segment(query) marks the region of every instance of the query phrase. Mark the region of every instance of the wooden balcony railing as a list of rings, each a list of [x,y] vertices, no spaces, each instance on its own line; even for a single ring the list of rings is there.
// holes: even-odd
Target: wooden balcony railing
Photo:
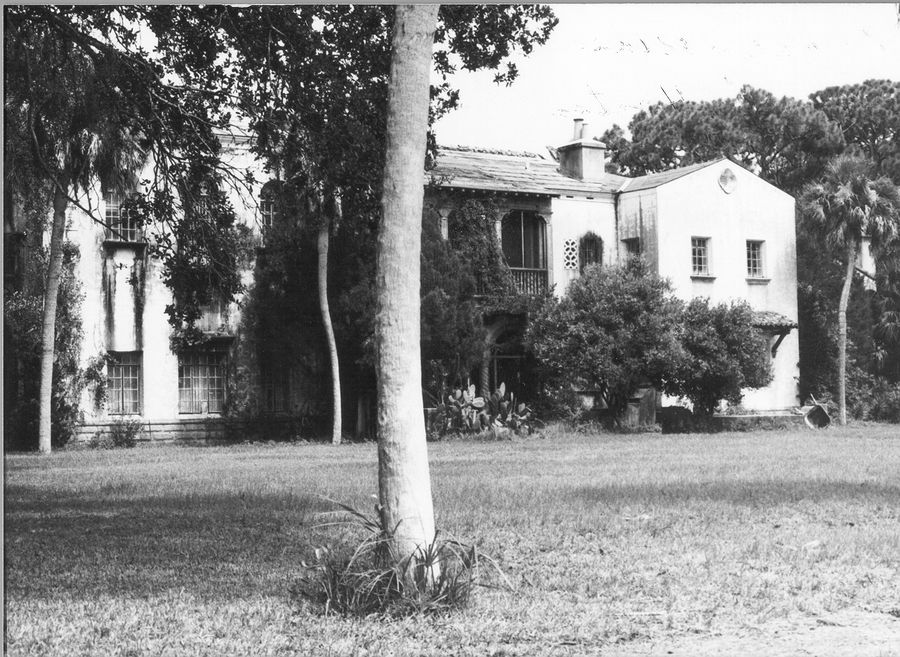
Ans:
[[[510,270],[517,290],[520,294],[535,295],[546,292],[548,288],[548,271],[544,269],[512,268],[511,266]]]

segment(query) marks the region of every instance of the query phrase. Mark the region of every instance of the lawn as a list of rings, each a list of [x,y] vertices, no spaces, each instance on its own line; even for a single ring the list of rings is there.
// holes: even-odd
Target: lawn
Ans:
[[[546,437],[498,443],[450,442],[429,445],[438,525],[457,538],[474,541],[500,564],[515,589],[481,588],[468,610],[444,617],[391,620],[321,617],[300,606],[288,592],[314,546],[341,540],[346,528],[320,526],[330,518],[328,497],[370,510],[376,490],[375,445],[243,445],[231,447],[150,446],[129,450],[59,452],[50,456],[6,455],[6,647],[9,655],[421,655],[755,654],[796,654],[799,641],[808,639],[825,654],[900,655],[900,432],[894,425],[811,431],[698,435],[576,435],[551,430]]]

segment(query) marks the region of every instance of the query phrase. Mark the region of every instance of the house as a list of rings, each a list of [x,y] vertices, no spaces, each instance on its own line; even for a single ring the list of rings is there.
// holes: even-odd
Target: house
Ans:
[[[762,412],[796,407],[798,363],[794,199],[725,158],[635,179],[605,172],[605,145],[591,138],[584,123],[576,120],[573,139],[556,149],[555,156],[460,147],[439,149],[435,168],[426,174],[426,206],[439,217],[446,237],[449,217],[460,198],[492,198],[501,210],[496,228],[505,259],[519,291],[532,294],[552,289],[560,295],[589,263],[614,264],[641,252],[656,272],[670,279],[679,297],[708,296],[711,300],[746,299],[755,310],[757,325],[768,333],[775,380],[768,387],[746,394],[745,407]],[[224,429],[223,414],[236,376],[257,390],[255,414],[305,426],[328,415],[328,365],[319,339],[318,317],[302,318],[290,355],[258,345],[250,366],[239,356],[247,300],[207,307],[199,325],[207,339],[201,347],[172,352],[166,306],[173,302],[158,261],[149,255],[145,237],[123,209],[123,197],[97,183],[84,204],[98,209],[109,228],[99,225],[77,207],[70,208],[67,238],[79,245],[81,256],[76,268],[84,291],[82,363],[108,354],[106,401],[98,405],[89,390],[81,403],[85,419],[78,432],[82,440],[107,430],[117,419],[140,419],[147,438],[220,437]],[[522,317],[499,315],[487,318],[488,342],[479,381],[482,387],[525,385]],[[275,211],[264,187],[229,192],[233,205],[262,248],[265,229],[272,224]],[[246,138],[230,136],[222,141],[226,158],[236,167],[262,169],[252,158]],[[260,257],[242,275],[247,284],[253,283]]]
[[[768,387],[746,392],[743,405],[753,411],[778,411],[798,406],[798,348],[794,198],[727,158],[635,178],[606,173],[605,146],[590,136],[584,123],[576,119],[573,139],[556,150],[556,158],[531,153],[465,148],[442,148],[438,155],[427,200],[446,226],[457,197],[491,197],[501,210],[497,229],[504,254],[520,292],[538,292],[551,289],[559,296],[588,263],[619,264],[632,254],[642,254],[654,272],[671,280],[676,295],[685,300],[702,295],[712,301],[745,300],[752,306],[756,325],[768,335],[774,379]],[[503,348],[488,349],[481,381],[483,386],[516,379],[516,367],[523,362],[523,351],[505,343],[517,336],[516,317],[489,318],[489,341]]]

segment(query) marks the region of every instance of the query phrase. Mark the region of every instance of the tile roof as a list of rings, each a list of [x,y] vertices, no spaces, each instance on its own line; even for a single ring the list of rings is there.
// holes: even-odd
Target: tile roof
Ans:
[[[661,172],[646,175],[627,180],[621,191],[626,192],[638,191],[648,189],[655,188],[706,167],[728,158],[721,158],[711,161],[699,163]]]
[[[762,328],[785,328],[789,329],[798,327],[797,322],[779,313],[772,311],[753,311],[752,316],[752,321],[754,326]]]
[[[600,181],[583,181],[569,177],[559,172],[557,162],[547,157],[531,153],[459,147],[439,147],[435,168],[426,173],[426,180],[433,180],[442,187],[448,188],[530,194],[546,196],[608,194],[618,191],[628,179],[614,174],[605,174]]]

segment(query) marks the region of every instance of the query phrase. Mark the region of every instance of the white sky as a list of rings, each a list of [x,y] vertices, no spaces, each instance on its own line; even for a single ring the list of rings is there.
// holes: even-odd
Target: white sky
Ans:
[[[640,109],[665,99],[663,88],[671,100],[706,100],[735,96],[743,83],[800,99],[823,87],[859,82],[872,78],[900,79],[900,17],[897,4],[844,4],[573,4],[553,6],[560,21],[546,45],[536,48],[529,57],[516,57],[520,75],[510,88],[493,84],[491,72],[456,74],[452,81],[461,92],[461,107],[435,124],[438,143],[544,152],[544,146],[559,146],[572,138],[572,118],[584,117],[597,137],[614,122],[626,129],[631,117]]]

